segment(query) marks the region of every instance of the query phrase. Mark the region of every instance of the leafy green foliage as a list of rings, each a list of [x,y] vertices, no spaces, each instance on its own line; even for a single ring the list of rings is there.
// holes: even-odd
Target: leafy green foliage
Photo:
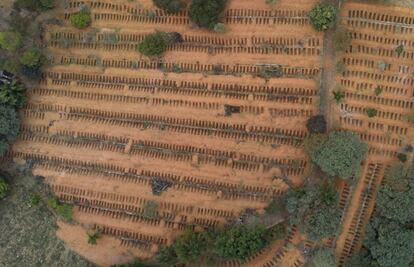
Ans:
[[[161,246],[156,256],[156,261],[162,266],[174,266],[177,262],[178,261],[177,256],[173,247],[171,246],[169,247],[165,246]]]
[[[308,119],[306,126],[308,130],[311,134],[322,134],[326,133],[327,128],[326,123],[326,121],[323,115],[317,115]]]
[[[397,157],[401,162],[406,162],[407,160],[407,155],[403,153],[399,153],[398,152]]]
[[[398,46],[395,48],[395,51],[399,57],[404,51],[404,45],[402,44]]]
[[[18,8],[21,8],[26,9],[30,11],[46,11],[53,8],[54,6],[54,0],[17,0],[15,4]]]
[[[375,95],[378,96],[382,93],[382,89],[381,86],[378,85],[375,89],[374,92]]]
[[[345,267],[376,267],[371,263],[375,263],[374,262],[371,255],[370,254],[367,250],[363,248],[360,251],[353,255],[345,261],[344,266]],[[378,265],[376,266],[377,267],[378,267]]]
[[[11,106],[0,105],[0,155],[2,155],[8,150],[9,144],[15,140],[19,132],[20,122],[15,110]]]
[[[180,262],[190,265],[196,263],[198,259],[203,252],[205,248],[205,242],[202,234],[196,233],[192,231],[187,231],[177,238],[174,244],[174,250]]]
[[[340,103],[345,96],[345,92],[341,91],[333,91],[334,101],[335,99],[336,103]]]
[[[376,207],[375,212],[367,227],[364,244],[368,251],[369,255],[377,265],[370,266],[391,267],[397,266],[402,267],[408,267],[413,262],[414,254],[414,231],[411,224],[414,220],[414,212],[412,209],[414,202],[414,172],[412,168],[407,170],[403,168],[402,164],[397,164],[389,169],[386,174],[386,182],[380,189],[377,196]],[[366,260],[367,256],[363,257],[359,256],[360,261]]]
[[[97,244],[97,241],[100,237],[100,232],[98,231],[91,231],[87,233],[88,239],[88,244],[95,245]]]
[[[16,32],[12,32],[8,31],[10,32],[0,32],[0,48],[10,51],[15,51],[19,49],[21,47],[22,43],[22,38],[20,34]]]
[[[335,24],[336,20],[337,11],[335,7],[329,4],[325,4],[319,3],[314,6],[310,12],[309,15],[312,26],[318,31],[323,31],[327,30],[333,26]]]
[[[52,198],[48,200],[48,205],[55,211],[58,216],[67,221],[71,221],[72,220],[73,212],[73,206],[69,204],[62,204],[56,199]]]
[[[33,194],[30,198],[30,206],[38,206],[40,203],[42,199],[40,195],[36,193],[37,194]]]
[[[220,22],[220,18],[225,8],[227,0],[193,0],[190,6],[189,10],[189,14],[190,20],[200,27],[206,28],[212,30],[213,30],[216,24]]]
[[[20,63],[25,66],[32,68],[40,68],[44,60],[44,57],[40,51],[36,48],[30,48],[23,53],[20,58]]]
[[[265,3],[271,6],[273,6],[277,4],[278,0],[265,0]]]
[[[238,225],[230,228],[225,231],[220,235],[219,235],[214,244],[215,250],[217,254],[226,259],[235,259],[242,260],[254,254],[263,248],[267,244],[267,240],[265,238],[265,230],[263,227],[257,226],[253,228],[249,228],[243,225]]]
[[[308,238],[315,241],[321,239],[335,235],[337,232],[340,220],[340,214],[336,205],[337,199],[337,194],[334,188],[331,186],[324,188],[320,188],[314,185],[305,185],[304,187],[288,191],[286,197],[286,207],[290,215],[290,220],[291,224],[300,225],[303,232],[308,235]]]
[[[81,29],[87,28],[91,24],[92,20],[89,12],[87,11],[80,11],[70,16],[70,22],[72,26],[76,28]]]
[[[22,84],[18,83],[14,81],[10,84],[6,84],[0,85],[0,104],[7,106],[9,106],[15,108],[21,108],[24,104],[26,100],[24,93],[25,93],[25,89]]]
[[[166,51],[167,47],[168,44],[164,34],[161,32],[157,32],[146,36],[143,41],[139,44],[138,49],[139,52],[147,56],[158,56],[162,54]]]
[[[315,267],[331,267],[336,266],[335,264],[335,260],[334,253],[333,249],[323,248],[317,250],[312,257],[312,262],[314,266]]]
[[[9,189],[9,187],[7,183],[4,178],[0,177],[0,200],[4,198],[6,196]]]
[[[357,175],[360,168],[360,163],[364,158],[368,150],[368,146],[364,143],[354,134],[350,132],[332,132],[326,141],[315,147],[310,152],[310,156],[313,162],[319,166],[324,172],[331,176],[338,176],[345,179]]]
[[[185,3],[181,0],[153,0],[154,5],[159,8],[164,10],[170,13],[176,13],[180,11],[185,8]]]
[[[375,117],[377,115],[378,111],[374,108],[368,108],[365,110],[368,117],[371,118]]]

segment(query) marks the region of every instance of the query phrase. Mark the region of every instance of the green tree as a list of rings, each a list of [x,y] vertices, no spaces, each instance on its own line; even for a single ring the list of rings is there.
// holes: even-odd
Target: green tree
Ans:
[[[40,68],[44,60],[44,57],[40,51],[36,48],[31,48],[27,50],[20,56],[20,62],[21,64],[30,68]]]
[[[326,141],[315,147],[310,152],[310,156],[313,162],[321,168],[321,170],[331,176],[338,176],[345,179],[357,175],[359,171],[361,162],[365,157],[369,147],[359,139],[358,136],[350,132],[332,132]]]
[[[12,143],[16,139],[19,132],[20,122],[15,110],[11,106],[0,105],[0,155],[4,155],[8,148],[10,143]]]
[[[309,215],[304,224],[304,232],[307,233],[309,240],[315,241],[330,237],[336,235],[337,233],[340,221],[340,215],[339,210],[335,207],[323,205],[319,209],[315,210],[311,215]]]
[[[314,6],[310,12],[309,15],[312,26],[318,31],[323,31],[327,30],[333,26],[335,26],[334,25],[336,21],[337,11],[335,7],[329,4],[325,4],[319,3]]]
[[[70,21],[72,26],[79,29],[83,29],[89,27],[92,21],[91,16],[89,12],[84,10],[71,15],[70,17]]]
[[[184,9],[186,5],[185,4],[183,1],[179,0],[153,0],[154,5],[159,8],[164,10],[170,13],[176,13]]]
[[[168,247],[167,246],[163,246],[161,247],[160,247],[157,254],[155,258],[157,262],[158,263],[162,266],[174,266],[177,262],[178,261],[177,256],[173,247],[172,246]]]
[[[326,248],[322,248],[317,250],[312,257],[312,260],[314,267],[331,267],[336,266],[335,263],[334,251],[331,249]]]
[[[157,32],[146,36],[143,41],[139,44],[138,49],[139,52],[147,56],[158,56],[162,54],[166,51],[168,43],[165,37],[165,34],[161,32]]]
[[[0,200],[4,198],[6,196],[9,189],[9,187],[7,183],[4,178],[0,177]]]
[[[375,108],[367,108],[366,111],[367,116],[370,118],[372,118],[376,116],[378,112]]]
[[[206,247],[205,245],[205,241],[202,235],[189,230],[188,230],[177,238],[175,242],[173,247],[179,261],[187,265],[191,265],[197,262],[200,256],[204,251]]]
[[[189,10],[189,14],[190,20],[200,27],[206,28],[212,30],[214,30],[215,25],[220,22],[221,16],[226,6],[227,0],[193,0],[190,6]]]
[[[10,32],[0,32],[0,48],[10,51],[15,51],[19,49],[21,47],[22,43],[22,39],[20,34],[16,32],[12,32],[8,31]]]
[[[13,83],[0,85],[0,104],[2,105],[9,106],[15,108],[21,108],[24,104],[26,99],[24,94],[25,90],[24,86],[16,81],[11,82]]]
[[[265,236],[265,228],[259,225],[248,227],[241,225],[235,225],[228,229],[218,236],[214,244],[215,252],[220,256],[226,259],[230,259],[243,260],[252,255],[256,253],[263,248],[264,248],[267,243]]]

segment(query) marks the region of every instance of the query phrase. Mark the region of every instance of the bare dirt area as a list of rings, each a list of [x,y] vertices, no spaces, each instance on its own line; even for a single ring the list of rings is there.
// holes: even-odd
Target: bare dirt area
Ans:
[[[57,226],[54,222],[54,217],[43,202],[36,206],[31,205],[31,197],[36,194],[42,191],[43,187],[39,180],[28,174],[23,170],[8,169],[13,177],[10,181],[12,189],[7,197],[2,200],[0,207],[0,229],[1,233],[0,246],[0,266],[14,267],[27,266],[65,266],[70,267],[74,266],[85,267],[94,266],[70,250],[56,235]]]
[[[337,75],[336,80],[337,87],[345,93],[344,101],[339,104],[331,104],[332,108],[333,119],[341,129],[351,130],[360,134],[361,139],[370,145],[368,158],[364,164],[358,183],[350,189],[345,188],[342,198],[350,200],[344,206],[344,218],[342,232],[338,238],[336,250],[340,265],[351,255],[361,247],[366,225],[374,208],[376,194],[388,165],[396,160],[398,153],[404,152],[405,146],[414,144],[414,127],[407,121],[407,116],[413,112],[414,105],[413,98],[414,79],[412,75],[414,67],[413,55],[414,51],[413,40],[414,28],[414,10],[405,8],[397,7],[374,6],[360,3],[346,3],[341,10],[341,21],[351,37],[351,44],[342,55],[338,55],[338,60],[343,62],[346,68],[343,74]],[[399,54],[395,51],[401,44],[405,50]],[[374,111],[375,115],[368,116],[369,110]]]

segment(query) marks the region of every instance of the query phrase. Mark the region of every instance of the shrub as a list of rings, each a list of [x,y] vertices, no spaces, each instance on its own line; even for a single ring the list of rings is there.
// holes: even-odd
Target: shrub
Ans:
[[[403,153],[399,153],[398,152],[397,157],[400,161],[404,163],[405,162],[407,161],[407,155]]]
[[[341,91],[333,91],[334,101],[335,99],[336,103],[340,103],[345,96],[345,92]]]
[[[221,15],[225,8],[227,0],[193,0],[190,6],[189,10],[189,14],[190,20],[200,27],[206,28],[212,30],[213,30],[216,24],[219,23]]]
[[[31,48],[27,50],[20,56],[20,62],[21,64],[30,68],[40,68],[44,60],[44,58],[41,52],[36,48]]]
[[[56,199],[52,198],[48,200],[48,205],[55,211],[58,216],[67,221],[71,221],[72,220],[73,212],[73,206],[69,204],[62,204]]]
[[[6,196],[9,189],[9,187],[7,183],[4,179],[0,177],[0,199],[2,199]]]
[[[183,1],[179,0],[153,0],[154,5],[159,8],[164,10],[170,13],[176,13],[183,9],[185,7],[185,3]]]
[[[404,51],[404,45],[402,44],[398,46],[395,48],[395,51],[399,57]]]
[[[96,231],[87,232],[88,240],[88,244],[95,245],[97,244],[97,241],[100,237],[100,232],[95,230]]]
[[[333,236],[337,234],[338,228],[340,221],[340,213],[336,207],[322,206],[324,207],[317,210],[313,212],[306,220],[304,226],[304,230],[310,240],[315,241],[323,239],[329,237]]]
[[[158,216],[157,208],[158,210],[158,205],[156,202],[152,201],[148,201],[144,204],[143,209],[143,216],[150,219],[156,219]]]
[[[267,243],[265,236],[265,231],[264,227],[258,226],[253,227],[249,228],[243,225],[236,225],[225,231],[220,235],[219,235],[214,244],[214,247],[217,254],[226,259],[231,259],[242,260],[254,254],[263,248]]]
[[[157,32],[146,36],[143,41],[139,44],[138,49],[139,52],[147,56],[157,56],[162,54],[166,51],[167,47],[167,42],[164,34],[160,32]]]
[[[8,150],[9,144],[15,140],[19,132],[20,122],[15,110],[11,106],[0,105],[0,156],[4,154]]]
[[[273,6],[277,4],[278,0],[265,0],[265,3],[271,6]]]
[[[174,266],[177,262],[178,261],[177,256],[173,247],[172,246],[168,247],[166,246],[162,246],[158,251],[157,255],[156,256],[156,261],[162,266]]]
[[[376,109],[372,108],[367,108],[366,111],[367,116],[370,118],[372,118],[376,116],[378,111]]]
[[[312,257],[312,260],[314,267],[329,267],[336,266],[335,264],[335,260],[334,251],[331,249],[326,248],[322,248],[317,250]]]
[[[80,11],[70,16],[70,22],[72,26],[79,29],[83,29],[88,27],[89,26],[90,26],[92,20],[91,19],[90,13],[87,11]]]
[[[26,9],[32,11],[45,11],[53,8],[54,6],[54,0],[17,0],[16,3],[15,3],[18,8],[21,8]]]
[[[25,102],[25,89],[22,84],[18,83],[14,81],[10,84],[6,84],[0,85],[0,104],[14,108],[21,108]]]
[[[333,26],[335,24],[336,20],[337,11],[335,7],[331,5],[327,4],[323,4],[319,3],[313,7],[309,14],[310,19],[311,23],[316,30],[319,31],[323,31],[327,30]]]
[[[319,166],[324,172],[331,176],[338,176],[342,178],[348,178],[357,175],[360,168],[360,164],[367,152],[368,147],[365,143],[361,142],[357,135],[350,132],[332,132],[326,141],[313,148],[310,152],[310,156],[313,162]]]
[[[217,23],[214,27],[214,31],[218,33],[225,33],[226,31],[226,29],[225,24],[221,23]]]
[[[317,115],[308,119],[306,126],[309,132],[313,134],[321,134],[326,133],[327,130],[326,121],[323,115]]]
[[[349,34],[346,29],[340,27],[340,28],[337,29],[334,34],[334,47],[336,51],[341,52],[345,51],[349,46],[351,42],[351,40]]]
[[[0,48],[11,51],[15,51],[19,49],[21,47],[22,43],[22,39],[20,34],[16,32],[0,32]]]
[[[382,89],[381,86],[378,85],[374,90],[374,94],[377,96],[378,96],[382,93]]]
[[[205,248],[205,241],[202,235],[188,230],[177,238],[175,242],[173,247],[179,261],[187,265],[191,265],[197,262],[199,257],[203,252]]]
[[[39,204],[41,201],[41,196],[39,194],[35,194],[31,196],[30,201],[30,206],[35,206],[39,205]]]

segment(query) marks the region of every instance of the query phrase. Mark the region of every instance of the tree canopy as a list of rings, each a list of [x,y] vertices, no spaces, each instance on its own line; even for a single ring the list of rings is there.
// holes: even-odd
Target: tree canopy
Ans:
[[[203,235],[189,230],[180,235],[176,240],[174,244],[174,250],[180,262],[190,265],[196,263],[198,259],[203,252],[205,248],[205,244],[204,240]]]
[[[8,150],[9,144],[15,140],[19,132],[20,124],[18,117],[15,110],[11,106],[0,105],[0,155],[2,155]]]
[[[319,3],[314,6],[310,12],[309,15],[312,26],[318,31],[323,31],[327,30],[332,27],[335,23],[336,22],[337,10],[335,7],[329,4],[325,4]]]
[[[39,49],[35,48],[30,48],[23,53],[20,58],[20,61],[22,65],[32,68],[38,68],[42,65],[43,61],[43,56]]]
[[[11,51],[15,51],[19,49],[21,47],[22,43],[22,38],[20,34],[16,32],[7,31],[5,32],[0,32],[0,48]]]
[[[312,262],[314,266],[315,267],[331,267],[336,266],[335,263],[334,251],[331,249],[325,248],[321,248],[316,251],[312,257]]]
[[[153,0],[154,5],[159,8],[164,10],[170,13],[176,13],[183,9],[185,7],[185,3],[181,0]]]
[[[71,25],[76,28],[81,29],[87,28],[91,24],[92,20],[89,12],[87,11],[81,11],[71,15],[70,18]]]
[[[8,84],[4,84],[0,85],[0,103],[1,105],[10,106],[14,108],[21,108],[25,102],[25,94],[24,96],[25,89],[23,85],[15,81],[11,82],[13,83]]]
[[[324,172],[331,176],[338,176],[345,179],[357,175],[360,169],[361,162],[365,157],[369,147],[364,143],[354,134],[350,132],[332,132],[325,141],[323,141],[319,144],[311,148],[310,152],[310,156],[313,162],[319,166]]]
[[[138,49],[139,52],[147,56],[157,56],[162,54],[166,51],[168,43],[167,39],[165,34],[161,32],[156,32],[154,33],[146,36],[143,41],[139,44]]]
[[[227,0],[193,0],[190,6],[189,10],[189,14],[190,20],[200,27],[206,28],[212,30],[214,30],[215,25],[220,22],[221,16],[226,6]]]

